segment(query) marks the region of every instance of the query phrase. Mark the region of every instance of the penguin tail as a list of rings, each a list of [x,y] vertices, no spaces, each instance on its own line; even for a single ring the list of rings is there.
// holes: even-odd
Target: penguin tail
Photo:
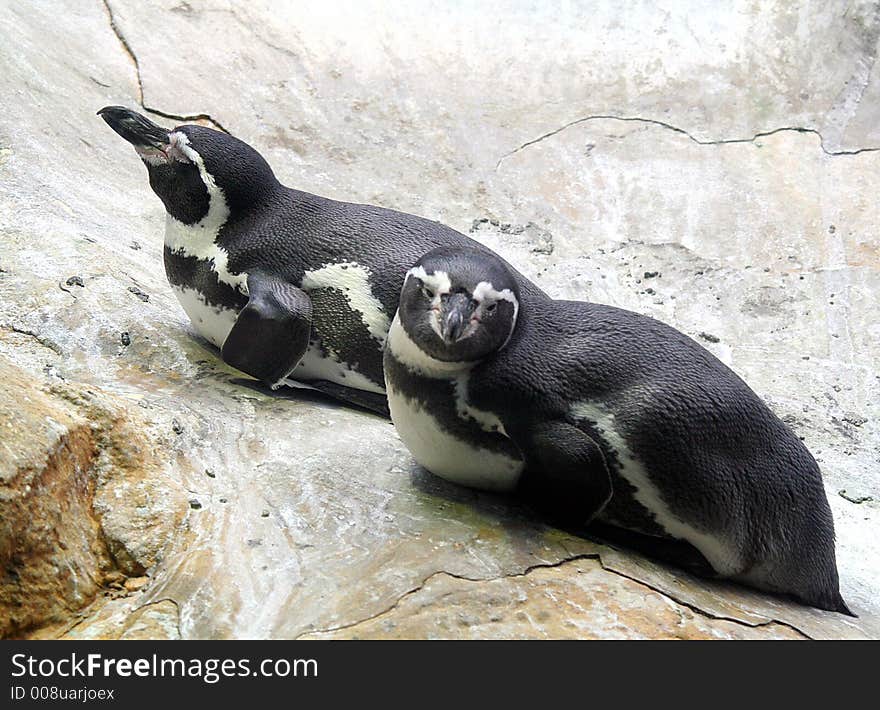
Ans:
[[[823,610],[837,612],[853,618],[858,618],[858,615],[851,611],[838,590],[817,598],[807,599],[801,598],[801,601],[805,601],[809,605]]]
[[[830,610],[858,619],[858,615],[851,611],[838,591],[835,598],[833,601],[834,608]]]

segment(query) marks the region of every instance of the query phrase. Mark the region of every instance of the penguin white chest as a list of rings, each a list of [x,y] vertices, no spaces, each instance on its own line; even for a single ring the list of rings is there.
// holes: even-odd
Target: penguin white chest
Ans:
[[[516,487],[525,464],[511,442],[507,450],[490,447],[488,443],[504,435],[501,423],[493,416],[467,407],[465,374],[452,372],[447,365],[435,360],[420,350],[407,334],[396,314],[389,330],[385,366],[386,389],[391,417],[399,436],[418,463],[439,477],[464,486],[490,491],[509,492]],[[456,418],[454,429],[460,431],[462,426],[468,428],[467,436],[457,436],[445,427],[414,392],[405,392],[395,384],[394,366],[390,364],[395,362],[408,369],[420,380],[419,387],[449,399],[444,414]]]
[[[478,445],[452,435],[443,428],[438,420],[415,399],[406,396],[394,388],[390,383],[386,383],[390,413],[399,437],[419,464],[436,475],[457,484],[488,491],[509,492],[515,488],[524,467],[523,460]]]
[[[173,286],[173,290],[178,300],[197,332],[216,347],[221,348],[234,324],[238,315],[238,311],[221,307],[214,306],[207,302],[205,296],[196,289]]]
[[[245,298],[247,294],[247,273],[232,274],[228,268],[228,254],[215,241],[228,212],[222,202],[218,209],[218,197],[212,194],[211,209],[204,219],[194,225],[186,225],[168,215],[166,220],[165,245],[176,258],[194,260],[205,273],[210,272],[212,279],[201,279],[207,284],[215,279],[216,290],[234,291]],[[192,287],[178,284],[172,287],[177,298],[198,333],[218,348],[222,346],[237,318],[238,310],[217,305],[219,294],[206,293]]]

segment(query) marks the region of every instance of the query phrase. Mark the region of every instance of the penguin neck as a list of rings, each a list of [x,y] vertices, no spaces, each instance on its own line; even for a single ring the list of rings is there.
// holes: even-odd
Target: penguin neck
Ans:
[[[412,371],[421,375],[437,379],[455,379],[468,373],[477,363],[473,362],[448,362],[437,359],[424,352],[412,339],[405,329],[400,321],[399,314],[395,315],[388,333],[387,346],[391,354],[403,365]]]
[[[165,245],[172,253],[210,262],[212,271],[216,273],[219,280],[233,287],[245,287],[247,275],[243,273],[233,275],[228,268],[228,253],[218,241],[218,236],[229,220],[230,210],[223,192],[216,183],[211,175],[200,165],[201,176],[208,192],[209,199],[207,212],[200,220],[192,224],[186,224],[173,217],[170,213],[166,215]]]

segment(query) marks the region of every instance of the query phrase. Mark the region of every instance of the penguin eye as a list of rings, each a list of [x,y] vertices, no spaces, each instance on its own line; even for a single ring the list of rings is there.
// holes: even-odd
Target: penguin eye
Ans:
[[[493,302],[486,307],[486,311],[489,313],[494,313],[497,308],[497,302]]]
[[[433,299],[434,295],[427,286],[423,284],[420,288],[420,291],[423,296],[429,299]]]

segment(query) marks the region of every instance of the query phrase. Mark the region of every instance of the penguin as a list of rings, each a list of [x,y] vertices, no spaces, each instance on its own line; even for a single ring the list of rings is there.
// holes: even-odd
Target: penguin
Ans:
[[[594,521],[648,539],[681,543],[694,549],[715,575],[771,592],[794,597],[807,605],[852,615],[841,596],[835,557],[833,521],[817,463],[799,439],[736,374],[688,336],[655,319],[607,305],[532,297],[521,290],[519,279],[494,255],[465,247],[441,247],[425,254],[407,273],[385,348],[384,367],[391,417],[400,438],[419,463],[438,476],[466,486],[517,495],[565,525],[581,526]]]
[[[380,207],[336,201],[283,186],[265,159],[252,147],[229,134],[198,125],[182,125],[168,131],[141,114],[120,106],[107,106],[97,113],[115,132],[132,145],[146,167],[151,187],[167,209],[164,244],[164,267],[172,289],[198,333],[219,349],[225,362],[273,388],[304,385],[354,405],[387,415],[381,353],[406,271],[418,257],[437,246],[475,246],[470,238],[438,222]]]

